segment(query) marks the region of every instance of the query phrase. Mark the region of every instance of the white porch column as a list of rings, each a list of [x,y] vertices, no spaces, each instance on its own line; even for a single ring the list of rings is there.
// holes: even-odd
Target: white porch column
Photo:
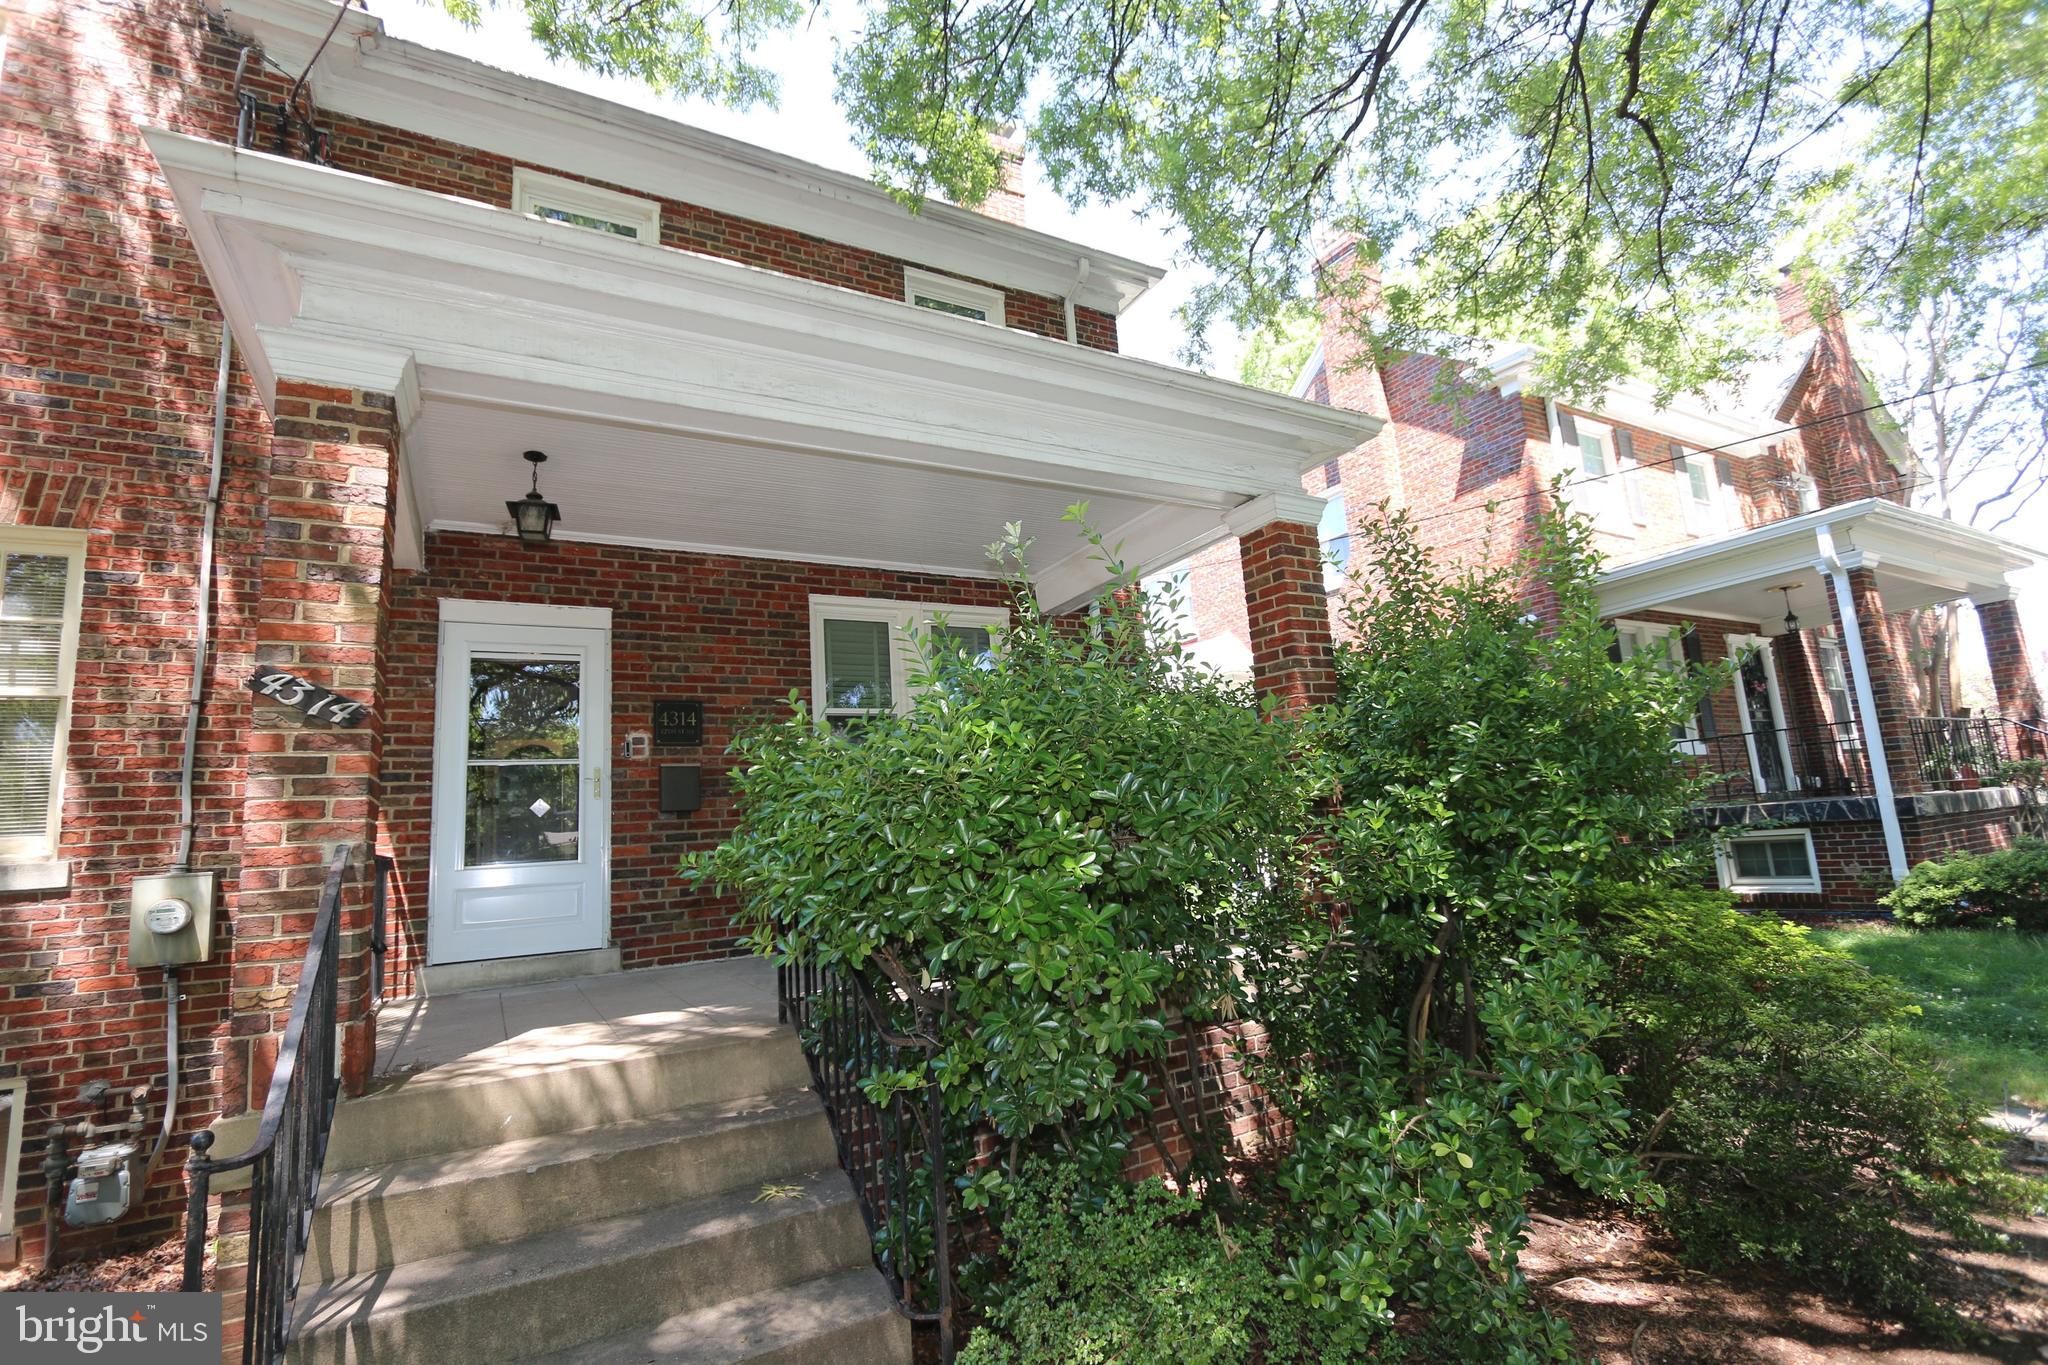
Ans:
[[[1817,567],[1829,580],[1840,619],[1849,670],[1892,877],[1895,884],[1906,878],[1909,864],[1887,752],[1882,719],[1873,690],[1860,619],[1849,577],[1849,568],[1837,552],[1830,527],[1824,523],[1816,529],[1819,557]]]

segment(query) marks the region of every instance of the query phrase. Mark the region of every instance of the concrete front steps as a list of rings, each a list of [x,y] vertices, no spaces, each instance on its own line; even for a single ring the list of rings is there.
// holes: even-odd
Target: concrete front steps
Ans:
[[[793,1032],[761,1022],[707,1026],[681,1018],[629,1031],[582,1025],[538,1029],[338,1107],[296,1307],[290,1359],[300,1365],[462,1365],[524,1360],[571,1362],[909,1362],[911,1333],[870,1259],[867,1235]]]

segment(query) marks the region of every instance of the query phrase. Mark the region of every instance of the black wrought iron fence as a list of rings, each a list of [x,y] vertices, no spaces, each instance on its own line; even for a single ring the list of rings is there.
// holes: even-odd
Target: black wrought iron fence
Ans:
[[[1856,725],[1848,723],[1765,729],[1720,735],[1695,742],[1700,763],[1713,776],[1706,800],[1713,803],[1808,797],[1867,795],[1873,791],[1867,751]]]
[[[942,1099],[936,1084],[892,1091],[878,1104],[862,1082],[919,1067],[939,1049],[928,1018],[894,992],[882,995],[858,976],[798,962],[778,969],[778,1014],[798,1029],[816,1086],[827,1110],[842,1164],[854,1186],[877,1261],[907,1317],[935,1329],[940,1361],[954,1360],[953,1226]]]
[[[339,846],[330,859],[305,960],[255,1138],[248,1151],[222,1160],[209,1156],[216,1137],[209,1129],[194,1135],[186,1168],[189,1193],[182,1289],[201,1290],[210,1185],[222,1173],[247,1168],[250,1173],[248,1249],[242,1358],[246,1365],[274,1365],[284,1359],[291,1331],[293,1306],[340,1083],[336,1030],[340,961],[341,896],[352,854],[349,846]]]

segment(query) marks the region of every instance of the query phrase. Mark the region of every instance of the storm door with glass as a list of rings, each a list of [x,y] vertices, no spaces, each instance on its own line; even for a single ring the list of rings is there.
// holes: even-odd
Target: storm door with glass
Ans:
[[[604,946],[608,920],[608,806],[605,788],[608,721],[608,634],[601,629],[443,622],[436,710],[429,961],[443,963],[592,949]]]
[[[1781,794],[1793,791],[1792,768],[1784,717],[1784,710],[1772,653],[1767,640],[1757,636],[1729,635],[1726,645],[1739,664],[1735,682],[1738,705],[1757,793]]]

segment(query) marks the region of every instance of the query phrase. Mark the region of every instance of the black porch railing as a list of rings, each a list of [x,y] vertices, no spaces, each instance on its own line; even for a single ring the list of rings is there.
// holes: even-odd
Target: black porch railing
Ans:
[[[211,1180],[225,1172],[246,1168],[250,1171],[249,1224],[242,1359],[246,1365],[274,1365],[284,1359],[292,1324],[292,1310],[340,1083],[336,1042],[342,891],[350,861],[350,847],[338,846],[329,862],[308,949],[255,1139],[247,1152],[219,1161],[208,1156],[216,1136],[209,1130],[194,1135],[186,1168],[189,1192],[182,1290],[201,1290]]]
[[[1857,727],[1850,723],[1765,729],[1721,735],[1687,743],[1712,778],[1705,800],[1711,804],[1820,797],[1868,795],[1874,790],[1865,746]]]
[[[858,975],[797,963],[778,967],[778,1017],[798,1029],[816,1086],[828,1113],[842,1166],[852,1181],[878,1265],[891,1284],[900,1310],[913,1322],[936,1328],[939,1360],[950,1363],[955,1356],[952,1262],[953,1237],[942,1098],[936,1084],[894,1094],[877,1105],[860,1084],[868,1076],[922,1065],[939,1049],[937,1040],[911,1004],[895,1011]]]
[[[371,963],[370,996],[372,1008],[380,1007],[386,999],[386,974],[388,947],[389,882],[393,871],[394,860],[386,854],[373,854],[374,879],[370,951]]]
[[[1923,781],[1937,787],[1982,783],[1991,784],[2007,781],[2012,765],[2048,756],[2048,732],[2026,722],[1991,716],[1925,716],[1909,718],[1908,726],[1913,756]]]

